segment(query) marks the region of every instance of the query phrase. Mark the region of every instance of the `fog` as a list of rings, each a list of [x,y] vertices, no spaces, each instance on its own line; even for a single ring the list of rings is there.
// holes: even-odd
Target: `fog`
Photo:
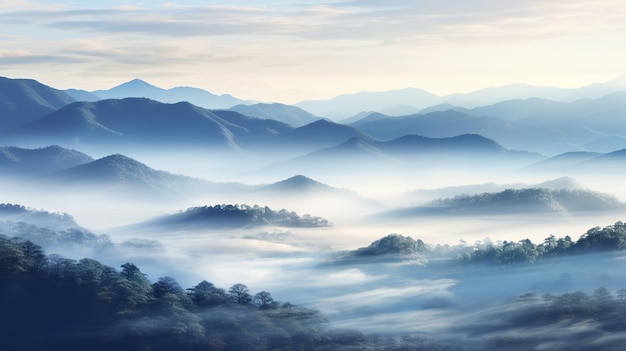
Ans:
[[[263,157],[259,154],[217,155],[194,152],[159,154],[133,150],[125,153],[153,168],[212,182],[205,191],[161,194],[157,191],[141,192],[132,184],[123,186],[77,185],[70,181],[51,182],[45,174],[26,179],[13,178],[0,181],[2,202],[19,204],[35,209],[70,214],[80,226],[98,235],[107,234],[113,245],[103,250],[56,246],[49,249],[76,260],[84,254],[117,268],[126,261],[136,263],[152,282],[163,276],[172,276],[185,288],[207,280],[223,288],[242,282],[254,291],[269,290],[277,301],[286,301],[320,310],[334,326],[350,328],[373,334],[394,335],[417,333],[440,341],[472,345],[496,336],[505,311],[516,314],[516,299],[527,292],[538,296],[579,291],[590,293],[602,286],[614,293],[625,285],[626,273],[622,268],[626,255],[612,253],[552,258],[515,266],[459,265],[454,256],[432,259],[417,257],[368,262],[367,258],[349,261],[338,260],[342,253],[366,246],[387,234],[396,233],[422,240],[429,245],[471,246],[489,242],[530,240],[538,244],[551,235],[577,239],[590,228],[609,225],[623,219],[623,207],[605,211],[483,214],[464,214],[393,216],[390,211],[428,204],[437,199],[532,187],[564,176],[571,177],[580,188],[611,195],[621,202],[626,201],[626,191],[616,174],[601,172],[530,172],[522,170],[531,161],[503,163],[474,160],[449,166],[449,160],[427,160],[416,163],[379,161],[333,161],[325,164],[292,162],[294,154],[289,152]],[[183,211],[192,206],[239,204],[266,206],[276,211],[284,209],[327,219],[333,226],[305,228],[270,225],[253,225],[237,228],[163,228],[145,225],[145,221]],[[278,190],[264,187],[299,174],[304,175],[331,188],[298,188]],[[541,334],[542,339],[549,331],[511,325],[504,336]],[[564,325],[567,334],[573,336],[595,329],[594,324]],[[534,304],[547,304],[539,299]]]

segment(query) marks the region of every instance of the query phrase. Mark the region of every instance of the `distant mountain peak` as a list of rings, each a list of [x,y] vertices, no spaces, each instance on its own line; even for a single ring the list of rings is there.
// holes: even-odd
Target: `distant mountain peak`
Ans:
[[[283,180],[269,185],[264,187],[263,190],[277,190],[298,191],[321,190],[328,190],[332,189],[332,187],[300,174],[299,174]]]

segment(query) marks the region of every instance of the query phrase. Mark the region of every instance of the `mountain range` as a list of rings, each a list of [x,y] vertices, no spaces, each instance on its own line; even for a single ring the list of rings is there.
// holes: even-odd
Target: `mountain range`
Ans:
[[[31,123],[11,131],[7,136],[8,140],[20,141],[29,140],[47,144],[76,145],[92,145],[118,143],[169,146],[179,145],[218,147],[237,149],[237,143],[272,137],[275,133],[291,130],[291,126],[272,120],[263,120],[242,115],[233,111],[209,110],[201,108],[186,102],[167,104],[144,98],[127,98],[119,100],[115,99],[92,102],[77,102],[66,106]]]
[[[418,110],[426,109],[434,105],[447,104],[457,107],[470,108],[494,104],[502,101],[519,99],[540,98],[564,102],[570,102],[581,99],[588,98],[596,99],[615,92],[626,91],[626,74],[606,82],[593,84],[577,88],[564,88],[542,87],[519,83],[482,89],[467,93],[461,93],[439,96],[419,89],[411,88],[391,91],[375,92],[363,92],[342,95],[326,100],[308,100],[295,104],[316,115],[341,120],[355,115],[363,111],[373,111],[383,113],[398,111],[398,114],[389,113],[394,116],[412,114],[411,108]]]
[[[190,87],[177,87],[169,89],[165,89],[157,87],[139,79],[134,79],[107,90],[97,90],[90,93],[102,99],[121,99],[131,97],[141,97],[150,99],[165,103],[189,102],[193,104],[201,107],[213,109],[226,108],[240,104],[249,104],[249,102],[234,97],[228,94],[216,95],[202,89]]]

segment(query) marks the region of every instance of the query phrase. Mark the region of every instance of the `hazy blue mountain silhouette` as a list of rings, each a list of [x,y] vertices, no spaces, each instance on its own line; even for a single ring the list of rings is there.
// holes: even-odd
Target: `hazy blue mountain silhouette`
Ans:
[[[533,171],[563,171],[575,167],[581,163],[595,158],[602,155],[601,153],[591,152],[567,152],[545,159],[526,167],[526,169]]]
[[[147,98],[165,103],[175,103],[185,101],[201,107],[212,109],[225,108],[240,104],[248,104],[248,102],[234,97],[228,94],[220,95],[216,95],[202,89],[190,87],[177,87],[169,89],[163,89],[152,85],[140,79],[134,79],[107,90],[96,90],[91,93],[103,99],[121,99],[131,97],[140,97]]]
[[[414,166],[420,164],[430,168],[444,165],[455,166],[462,164],[471,164],[476,166],[487,160],[492,161],[498,160],[504,162],[527,162],[536,161],[544,157],[540,155],[521,151],[508,150],[494,141],[479,135],[466,134],[447,138],[432,138],[415,135],[408,135],[389,141],[381,141],[370,138],[354,138],[335,146],[315,151],[306,155],[295,158],[274,166],[308,170],[312,167],[347,168],[357,167],[368,169],[379,167],[385,168],[410,163]]]
[[[566,102],[570,102],[584,98],[590,98],[595,99],[619,91],[626,91],[626,75],[606,82],[593,84],[579,88],[562,88],[534,86],[529,84],[517,83],[481,89],[468,93],[459,93],[440,96],[415,88],[378,92],[362,92],[342,95],[326,100],[316,100],[302,101],[296,105],[316,115],[341,120],[355,115],[361,111],[373,111],[397,116],[395,112],[401,105],[403,112],[412,107],[419,110],[426,109],[422,113],[454,109],[459,110],[494,104],[502,101],[535,98]],[[441,104],[450,104],[455,108],[432,107]]]
[[[61,183],[67,186],[91,187],[95,191],[115,189],[132,193],[138,192],[153,195],[181,195],[193,193],[195,194],[209,191],[213,184],[203,180],[152,169],[145,164],[123,155],[117,154],[101,158],[90,163],[62,170],[52,174],[48,179]]]
[[[626,170],[626,149],[621,149],[616,151],[606,153],[584,152],[573,152],[561,154],[536,163],[525,168],[529,171],[560,172],[573,172],[571,171],[596,173],[599,172],[614,172]]]
[[[624,209],[624,204],[612,196],[588,190],[578,189],[567,189],[551,190],[544,188],[525,188],[523,189],[507,189],[499,192],[470,195],[461,195],[454,197],[435,200],[425,205],[395,210],[386,213],[390,215],[404,217],[426,214],[455,215],[505,215],[531,213],[560,213],[565,214],[578,212],[599,211],[615,211]]]
[[[95,101],[102,100],[102,98],[85,90],[77,89],[67,89],[63,91],[77,101],[86,101],[91,102]]]
[[[425,114],[433,112],[443,111],[454,110],[459,112],[470,113],[470,109],[453,105],[449,103],[442,103],[440,104],[435,105],[428,107],[427,107],[419,111],[419,114]]]
[[[330,191],[339,190],[328,185],[321,183],[310,178],[302,175],[297,175],[278,182],[264,186],[259,189],[260,191],[281,192],[288,192],[286,193],[296,192],[300,193],[305,192],[316,192],[320,191],[325,192]]]
[[[335,123],[324,119],[320,119],[316,121],[301,127],[290,130],[279,136],[280,142],[290,145],[295,148],[306,150],[313,150],[336,145],[352,138],[357,138],[372,139],[371,137],[357,129],[341,124]]]
[[[264,103],[260,103],[252,105],[237,105],[230,108],[229,110],[235,111],[250,116],[265,119],[271,119],[286,123],[295,127],[300,127],[313,122],[320,118],[298,107],[294,106],[277,103],[268,104]]]
[[[381,113],[376,112],[372,112],[364,115],[356,115],[352,118],[347,119],[341,122],[351,126],[357,128],[361,125],[368,123],[383,120],[391,117]]]
[[[498,118],[488,117],[478,117],[462,112],[451,110],[428,113],[424,115],[420,114],[398,117],[384,118],[358,124],[358,128],[364,132],[376,138],[383,140],[391,140],[409,134],[416,134],[434,138],[449,137],[462,134],[471,133],[486,135],[494,134],[498,135],[500,131],[513,128],[511,123]]]
[[[604,166],[609,167],[615,166],[623,169],[626,168],[626,149],[619,150],[603,154],[596,157],[583,162],[581,166],[591,168]]]
[[[83,145],[94,145],[110,143],[128,143],[151,144],[163,147],[182,146],[186,145],[220,147],[235,149],[238,141],[243,142],[261,140],[265,137],[272,137],[277,133],[288,131],[291,127],[283,123],[271,120],[263,120],[242,115],[233,111],[210,111],[185,102],[166,104],[144,98],[128,98],[119,100],[112,99],[93,102],[79,102],[71,104],[15,131],[12,137],[18,140],[26,139],[51,143],[72,145],[76,143]]]
[[[338,120],[352,116],[362,111],[381,111],[401,105],[413,106],[419,109],[436,104],[440,102],[440,97],[423,90],[414,88],[408,88],[404,89],[382,92],[362,92],[340,95],[328,100],[310,100],[297,103],[296,105],[318,116],[327,117]]]
[[[2,227],[2,222],[22,223],[26,223],[37,226],[42,227],[58,229],[75,228],[79,227],[72,216],[66,213],[53,213],[46,211],[29,208],[22,205],[5,203],[0,203],[0,227]]]
[[[55,89],[31,79],[11,79],[0,76],[0,131],[6,131],[29,123],[41,117],[75,101],[74,99],[62,91]]]
[[[47,174],[64,169],[88,163],[94,161],[91,157],[75,150],[66,149],[56,145],[43,148],[33,149],[29,149],[14,147],[0,147],[0,175],[22,176]]]

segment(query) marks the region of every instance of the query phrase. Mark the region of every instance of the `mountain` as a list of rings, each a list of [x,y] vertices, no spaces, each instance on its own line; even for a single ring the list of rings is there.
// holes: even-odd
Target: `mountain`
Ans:
[[[287,179],[261,187],[258,191],[275,192],[297,193],[318,192],[325,192],[339,190],[328,185],[316,181],[308,177],[301,175],[297,175]]]
[[[381,113],[376,112],[372,112],[364,115],[356,115],[352,118],[347,119],[341,122],[348,125],[357,128],[362,125],[368,123],[383,120],[391,117]]]
[[[519,189],[536,188],[554,190],[568,189],[569,190],[578,190],[584,188],[578,181],[573,178],[565,176],[531,185],[523,183],[519,183],[497,184],[492,182],[488,183],[452,186],[430,189],[419,189],[405,193],[406,203],[414,203],[441,198],[449,198],[461,196],[468,196],[486,193],[495,193],[503,191],[507,189]]]
[[[568,214],[577,212],[602,211],[616,211],[624,209],[624,204],[612,196],[592,191],[580,189],[567,189],[551,190],[544,188],[525,188],[523,189],[507,189],[503,191],[494,193],[485,193],[474,195],[462,195],[454,197],[435,200],[426,205],[395,210],[388,212],[387,215],[402,217],[407,217],[423,215],[504,215],[534,213],[555,213]]]
[[[78,89],[67,89],[63,91],[74,99],[74,100],[79,101],[87,101],[91,102],[101,100],[103,99],[87,91]]]
[[[352,127],[336,123],[324,119],[320,119],[304,126],[287,131],[279,136],[278,140],[284,144],[289,145],[293,148],[309,151],[336,145],[352,138],[372,139],[371,137]]]
[[[456,106],[449,103],[443,103],[428,107],[427,107],[419,111],[419,114],[425,114],[433,112],[443,111],[454,110],[460,112],[470,113],[470,109],[465,108]]]
[[[540,172],[560,172],[583,171],[594,171],[599,171],[601,166],[606,167],[612,167],[615,169],[623,167],[624,156],[626,153],[623,149],[615,152],[605,154],[593,152],[570,152],[557,155],[530,165],[524,169],[527,171],[532,172],[542,171]]]
[[[186,102],[167,104],[144,98],[128,98],[119,100],[112,99],[93,102],[79,102],[71,104],[36,121],[16,130],[8,137],[14,140],[51,143],[65,145],[110,146],[113,142],[115,146],[129,144],[150,145],[163,148],[174,146],[219,147],[233,149],[239,148],[238,142],[244,143],[262,141],[279,133],[291,130],[291,126],[275,121],[248,117],[232,111],[209,111]]]
[[[62,91],[55,89],[31,79],[13,79],[0,77],[0,131],[6,131],[32,122],[43,116],[75,101],[72,97]]]
[[[404,105],[404,109],[408,106],[419,109],[439,103],[441,98],[424,90],[413,88],[407,88],[405,89],[382,92],[363,92],[341,95],[328,100],[310,100],[297,103],[296,105],[318,116],[327,117],[336,120],[344,119],[354,115],[362,111],[381,111],[398,107],[400,105]]]
[[[21,205],[4,203],[0,203],[0,228],[7,225],[5,222],[30,224],[40,227],[53,228],[57,229],[78,228],[78,225],[72,216],[66,213],[51,213],[46,211],[33,209]]]
[[[228,94],[220,95],[216,95],[201,89],[190,87],[177,87],[166,90],[152,85],[139,79],[135,79],[107,90],[96,90],[91,93],[103,99],[121,99],[131,97],[140,97],[147,98],[165,103],[175,103],[185,101],[201,107],[212,109],[226,108],[240,104],[248,104],[248,102],[234,97]]]
[[[319,150],[269,167],[269,170],[289,169],[316,175],[319,170],[330,169],[337,171],[353,171],[359,174],[374,174],[378,172],[396,172],[404,170],[409,166],[415,169],[433,169],[461,167],[486,168],[496,161],[499,166],[526,164],[544,158],[540,155],[526,152],[508,150],[494,141],[478,135],[467,134],[446,138],[431,138],[414,135],[408,135],[389,141],[381,141],[370,138],[354,138],[335,146]]]
[[[358,129],[376,138],[383,140],[389,140],[401,137],[408,134],[416,134],[434,138],[449,137],[467,133],[484,135],[490,137],[501,135],[501,131],[512,129],[513,127],[512,123],[493,117],[478,117],[462,112],[452,110],[432,112],[424,115],[420,114],[398,117],[378,118],[358,124]]]
[[[442,97],[442,101],[460,107],[471,108],[479,106],[492,104],[503,101],[508,100],[535,98],[540,98],[561,101],[574,91],[571,89],[533,86],[528,84],[520,83],[515,83],[497,87],[492,87],[481,89],[468,93],[461,93],[453,94]]]
[[[80,152],[73,150],[65,149],[59,146],[50,146],[45,148],[33,149],[27,149],[15,147],[0,147],[0,167],[2,171],[0,175],[26,176],[35,175],[41,175],[88,163],[94,161],[91,157]]]
[[[229,110],[235,111],[240,113],[246,115],[263,119],[273,119],[296,127],[300,127],[313,122],[320,118],[303,110],[299,107],[276,103],[269,104],[261,103],[251,105],[237,105],[230,108]]]
[[[622,91],[626,91],[626,74],[605,82],[597,83],[590,84],[577,89],[572,90],[569,94],[565,97],[566,101],[573,101],[586,98],[597,98],[608,95],[612,93]]]
[[[107,192],[114,190],[125,192],[129,195],[139,193],[158,196],[162,195],[175,196],[204,193],[212,189],[212,183],[206,181],[185,176],[177,175],[162,171],[155,170],[142,163],[123,155],[116,154],[107,156],[86,164],[59,171],[47,178],[59,184],[72,187],[74,186],[91,188],[95,191],[103,191]]]

